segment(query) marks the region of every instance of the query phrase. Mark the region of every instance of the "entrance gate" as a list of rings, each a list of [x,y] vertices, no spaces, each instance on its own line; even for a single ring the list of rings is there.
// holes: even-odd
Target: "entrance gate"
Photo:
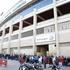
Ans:
[[[37,53],[39,53],[41,55],[47,55],[47,53],[49,50],[49,46],[47,45],[37,45]]]

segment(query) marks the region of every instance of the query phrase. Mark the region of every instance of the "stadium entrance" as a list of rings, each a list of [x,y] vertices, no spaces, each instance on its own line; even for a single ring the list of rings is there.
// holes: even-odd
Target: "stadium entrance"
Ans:
[[[37,54],[40,55],[47,55],[47,53],[49,50],[49,45],[37,45]]]

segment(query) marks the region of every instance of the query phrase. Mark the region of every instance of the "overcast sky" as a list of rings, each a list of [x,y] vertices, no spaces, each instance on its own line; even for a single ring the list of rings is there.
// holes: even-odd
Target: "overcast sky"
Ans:
[[[16,4],[19,0],[0,0],[0,15],[3,11],[3,14],[7,12],[12,6]]]

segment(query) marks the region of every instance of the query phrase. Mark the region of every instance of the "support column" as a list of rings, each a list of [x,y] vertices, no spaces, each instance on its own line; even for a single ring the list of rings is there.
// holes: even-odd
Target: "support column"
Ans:
[[[3,46],[3,42],[5,34],[5,26],[4,26],[2,34],[1,43],[0,53],[4,53],[2,52]]]
[[[60,54],[60,53],[59,50],[60,52],[59,47],[59,41],[58,32],[58,28],[57,15],[57,11],[56,4],[56,0],[53,0],[54,6],[54,17],[55,29],[55,40],[57,51],[57,56],[61,55]]]
[[[37,52],[36,39],[36,30],[37,20],[36,9],[34,9],[33,15],[34,13],[33,22],[33,51],[35,55]]]
[[[21,36],[22,24],[23,23],[21,19],[23,18],[21,16],[20,18],[19,29],[19,43],[18,50],[18,54],[20,54],[20,50],[21,44]]]
[[[10,54],[11,54],[11,49],[10,51],[11,45],[11,39],[12,29],[13,31],[12,23],[11,23],[9,31],[9,43],[7,53]]]

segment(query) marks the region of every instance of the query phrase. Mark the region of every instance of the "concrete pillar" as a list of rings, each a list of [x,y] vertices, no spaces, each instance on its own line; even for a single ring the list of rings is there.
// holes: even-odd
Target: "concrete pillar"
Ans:
[[[10,54],[11,54],[10,47],[11,49],[11,36],[13,29],[12,23],[11,23],[9,31],[9,44],[7,49],[7,53]]]
[[[5,26],[4,26],[2,35],[1,42],[0,53],[2,53],[3,46],[3,42],[5,34]]]
[[[56,55],[56,49],[55,44],[49,44],[49,54],[52,55]]]
[[[53,0],[54,6],[54,17],[55,29],[55,40],[56,46],[57,50],[56,48],[57,52],[57,56],[59,56],[60,55],[59,50],[59,40],[58,33],[58,29],[57,16],[57,11],[56,4],[56,0]]]
[[[33,14],[34,15],[33,18],[33,51],[35,55],[37,51],[36,40],[36,30],[37,20],[36,9],[34,9]]]
[[[18,36],[19,40],[18,38],[19,42],[18,50],[18,54],[20,54],[20,50],[21,44],[21,35],[22,25],[23,21],[22,20],[21,21],[22,17],[20,17],[19,28],[19,38]]]

